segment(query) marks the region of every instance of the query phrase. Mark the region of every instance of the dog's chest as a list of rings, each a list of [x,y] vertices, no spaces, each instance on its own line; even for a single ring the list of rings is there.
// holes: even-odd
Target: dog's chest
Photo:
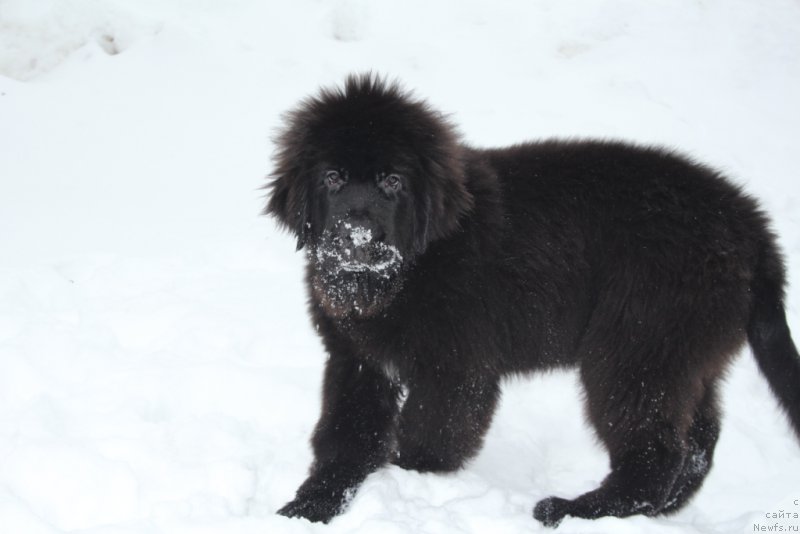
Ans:
[[[418,355],[425,345],[425,341],[415,319],[408,319],[398,322],[390,314],[361,321],[354,321],[344,327],[344,331],[358,351],[358,356],[366,360],[374,367],[381,370],[392,382],[403,382],[419,364]],[[415,337],[415,331],[420,334]]]

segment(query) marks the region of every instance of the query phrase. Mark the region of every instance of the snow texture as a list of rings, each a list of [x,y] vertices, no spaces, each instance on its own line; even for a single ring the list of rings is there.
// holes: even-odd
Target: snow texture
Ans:
[[[793,0],[541,1],[457,2],[336,0],[291,2],[147,0],[2,0],[0,12],[0,532],[12,534],[311,533],[485,533],[546,532],[530,515],[535,501],[553,494],[569,498],[596,487],[607,471],[607,459],[583,422],[575,375],[566,372],[509,381],[482,453],[461,472],[444,476],[387,468],[369,477],[345,514],[326,527],[274,515],[304,478],[311,456],[307,441],[317,416],[324,353],[306,316],[301,254],[293,254],[293,240],[259,215],[273,134],[283,112],[321,84],[339,83],[348,72],[373,69],[399,78],[460,124],[468,143],[493,146],[548,136],[611,137],[672,146],[721,169],[762,201],[785,248],[791,283],[788,293],[789,323],[800,338],[800,191],[796,159],[800,114],[800,4]],[[752,532],[761,525],[800,525],[787,514],[800,512],[800,449],[747,351],[743,351],[724,388],[725,417],[713,469],[699,495],[681,512],[670,517],[563,521],[559,532],[680,533]]]
[[[340,271],[359,272],[370,272],[383,278],[389,279],[402,266],[403,256],[395,246],[387,244],[381,241],[373,241],[372,230],[359,226],[354,226],[347,222],[341,222],[342,226],[348,231],[350,246],[344,246],[342,237],[325,233],[326,241],[322,244],[316,247],[313,258],[319,268],[331,276],[338,276]]]
[[[352,228],[351,234],[351,238],[353,245],[357,247],[362,246],[372,241],[372,234],[371,230],[361,227]]]

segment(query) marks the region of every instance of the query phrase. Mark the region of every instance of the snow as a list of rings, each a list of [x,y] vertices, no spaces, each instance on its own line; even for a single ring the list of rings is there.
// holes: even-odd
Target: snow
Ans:
[[[316,532],[546,532],[530,515],[536,501],[550,495],[570,497],[595,487],[607,472],[607,459],[583,421],[575,377],[567,372],[509,381],[482,453],[462,472],[442,476],[385,469],[369,477],[346,513],[325,527],[274,515],[304,478],[311,456],[307,441],[316,419],[324,352],[305,314],[302,253],[294,254],[293,240],[261,216],[263,176],[270,170],[271,138],[283,112],[321,84],[339,83],[347,73],[372,69],[396,77],[454,118],[470,143],[491,146],[550,136],[622,138],[671,146],[720,168],[764,202],[787,254],[789,322],[800,338],[800,187],[797,180],[796,142],[800,121],[800,5],[791,0],[543,1],[386,2],[298,0],[294,2],[149,0],[5,0],[0,3],[0,383],[0,533],[105,534]],[[712,470],[703,489],[684,511],[670,517],[563,521],[559,532],[681,533],[744,532],[775,523],[796,528],[800,520],[770,515],[800,511],[800,448],[746,350],[724,389],[725,419]]]
[[[315,261],[318,270],[324,273],[326,277],[337,277],[342,271],[362,273],[369,272],[385,280],[391,280],[393,275],[402,267],[403,257],[398,249],[381,241],[373,241],[372,229],[360,226],[354,226],[348,222],[339,220],[336,225],[344,229],[337,234],[329,232],[323,233],[323,242],[315,247],[314,251],[310,251],[309,261]],[[359,289],[357,283],[345,284],[347,289],[346,293],[351,295]],[[342,234],[348,235],[348,239],[343,238]],[[347,246],[342,245],[347,241]],[[331,290],[330,284],[327,288]]]
[[[354,246],[357,247],[362,246],[372,241],[372,233],[369,229],[361,227],[352,228],[350,237]]]
[[[371,233],[360,233],[352,232],[351,237],[354,247],[360,247],[365,250],[370,250],[370,254],[382,259],[376,262],[364,262],[350,257],[354,251],[346,248],[343,253],[337,245],[317,247],[314,259],[320,266],[330,261],[334,264],[330,268],[335,270],[330,273],[334,277],[339,271],[362,272],[369,271],[389,280],[391,274],[401,267],[403,256],[396,247],[382,242],[374,242],[371,247],[363,247],[371,241]]]

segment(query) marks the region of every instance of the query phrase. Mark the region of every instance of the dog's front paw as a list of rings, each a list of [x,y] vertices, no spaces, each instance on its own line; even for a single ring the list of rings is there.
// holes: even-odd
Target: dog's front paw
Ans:
[[[320,495],[310,495],[299,495],[280,509],[277,513],[284,516],[289,517],[304,518],[312,522],[318,522],[327,523],[340,513],[344,504],[341,499],[330,498],[326,498]]]
[[[556,527],[567,514],[569,516],[571,501],[557,497],[549,497],[538,502],[534,508],[533,512],[534,518],[541,522],[548,527]]]
[[[337,476],[330,473],[324,473],[309,477],[299,488],[294,499],[281,508],[277,513],[289,517],[304,518],[312,522],[328,523],[336,516],[343,512],[356,490],[357,485],[353,483],[348,484],[346,477],[339,472]]]

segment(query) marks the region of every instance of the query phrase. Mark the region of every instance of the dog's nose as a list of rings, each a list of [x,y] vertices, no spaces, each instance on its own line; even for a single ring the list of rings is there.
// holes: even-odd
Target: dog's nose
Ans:
[[[367,247],[370,243],[381,242],[385,239],[385,233],[376,225],[371,223],[368,219],[356,218],[348,218],[337,225],[334,233],[341,243],[347,247],[357,249]]]

